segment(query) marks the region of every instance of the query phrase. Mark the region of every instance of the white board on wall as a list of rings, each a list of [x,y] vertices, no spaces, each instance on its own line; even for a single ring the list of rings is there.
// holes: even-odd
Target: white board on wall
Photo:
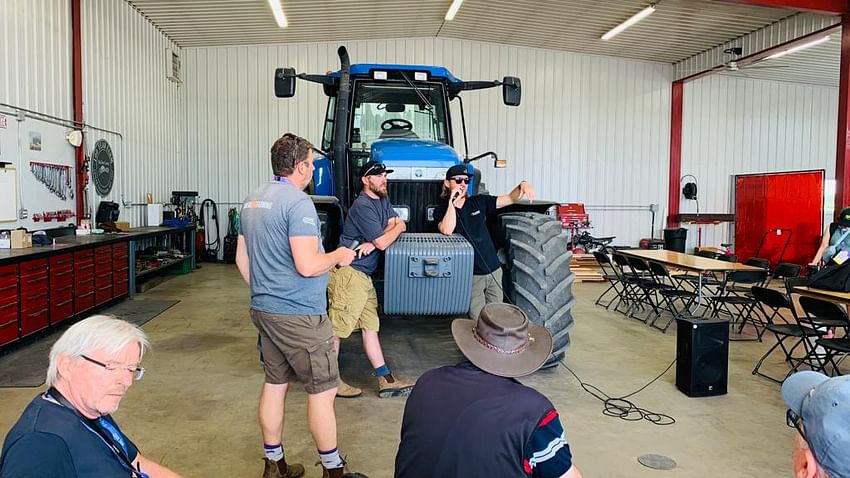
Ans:
[[[17,220],[17,210],[18,206],[17,197],[17,183],[16,170],[13,168],[0,168],[0,222],[13,222]]]

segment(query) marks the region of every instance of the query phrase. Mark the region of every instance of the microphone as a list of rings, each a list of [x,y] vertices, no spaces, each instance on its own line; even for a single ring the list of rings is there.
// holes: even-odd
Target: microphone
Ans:
[[[360,245],[360,241],[356,240],[351,241],[353,242],[347,247],[350,249],[355,249]]]
[[[460,193],[459,191],[456,191],[452,197],[452,202],[453,202],[459,197]]]

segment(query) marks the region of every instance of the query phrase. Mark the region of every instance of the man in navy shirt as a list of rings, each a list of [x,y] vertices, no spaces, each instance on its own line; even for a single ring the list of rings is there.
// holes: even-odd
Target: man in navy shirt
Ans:
[[[483,194],[468,196],[468,185],[472,176],[467,164],[451,166],[447,171],[442,196],[446,202],[435,209],[435,219],[438,223],[438,229],[442,234],[449,235],[459,233],[469,241],[474,249],[473,279],[468,317],[476,321],[485,304],[502,302],[503,293],[501,285],[502,277],[501,264],[491,237],[487,228],[487,219],[499,209],[517,202],[524,197],[531,201],[534,199],[534,188],[526,181],[522,181],[509,193],[497,197]]]
[[[515,378],[531,374],[540,368],[551,355],[552,338],[545,328],[530,323],[522,309],[506,304],[488,304],[482,309],[478,322],[459,318],[452,322],[452,334],[459,348],[468,360],[457,365],[429,370],[419,379],[407,401],[402,421],[401,440],[395,462],[395,478],[502,478],[527,476],[541,478],[582,478],[573,461],[559,416],[552,403],[537,391],[518,382]]]
[[[172,478],[180,475],[142,455],[136,446],[120,429],[112,417],[128,388],[145,373],[139,365],[149,342],[143,331],[130,323],[98,314],[79,322],[68,329],[52,347],[46,381],[49,389],[35,397],[6,436],[0,456],[0,477],[97,478],[131,477],[142,478]]]
[[[369,161],[361,167],[360,174],[363,190],[351,207],[341,235],[341,245],[350,245],[356,241],[361,244],[355,249],[359,255],[351,264],[331,271],[328,286],[329,314],[333,328],[336,349],[338,354],[341,339],[349,337],[353,330],[360,329],[365,352],[377,376],[379,398],[407,395],[414,384],[393,375],[385,361],[378,336],[379,324],[376,292],[370,276],[374,273],[378,266],[380,253],[392,244],[406,229],[405,223],[393,209],[387,196],[387,174],[392,173],[381,162]],[[337,397],[351,398],[361,395],[363,391],[340,380]]]

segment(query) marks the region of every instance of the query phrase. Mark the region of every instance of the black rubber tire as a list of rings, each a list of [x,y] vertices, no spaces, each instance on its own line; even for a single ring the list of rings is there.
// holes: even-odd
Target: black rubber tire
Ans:
[[[506,215],[500,218],[505,232],[507,244],[507,263],[508,281],[507,294],[510,301],[525,311],[531,321],[546,328],[553,336],[553,354],[545,366],[555,366],[570,345],[570,332],[574,323],[571,310],[576,302],[571,289],[576,276],[570,270],[571,253],[567,248],[568,240],[561,232],[561,222],[556,218],[538,213],[525,212]]]

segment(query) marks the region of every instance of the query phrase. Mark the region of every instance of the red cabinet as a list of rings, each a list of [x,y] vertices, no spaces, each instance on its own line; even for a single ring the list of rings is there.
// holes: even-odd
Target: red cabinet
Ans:
[[[129,266],[128,243],[124,242],[112,245],[112,251],[113,297],[120,297],[128,294],[129,290]]]
[[[18,316],[19,307],[18,294],[19,290],[18,281],[18,266],[14,265],[0,266],[0,346],[19,339]]]
[[[50,323],[55,324],[72,317],[74,313],[74,257],[73,253],[68,253],[56,256],[50,258]]]
[[[112,246],[101,246],[94,248],[94,254],[95,294],[95,305],[100,305],[112,299],[113,295],[113,277],[112,273],[113,269]]]
[[[23,261],[19,265],[20,309],[20,333],[21,337],[25,336],[49,326],[49,287],[48,258]]]
[[[94,249],[90,248],[74,252],[74,313],[79,314],[94,307],[95,303],[94,264]]]

